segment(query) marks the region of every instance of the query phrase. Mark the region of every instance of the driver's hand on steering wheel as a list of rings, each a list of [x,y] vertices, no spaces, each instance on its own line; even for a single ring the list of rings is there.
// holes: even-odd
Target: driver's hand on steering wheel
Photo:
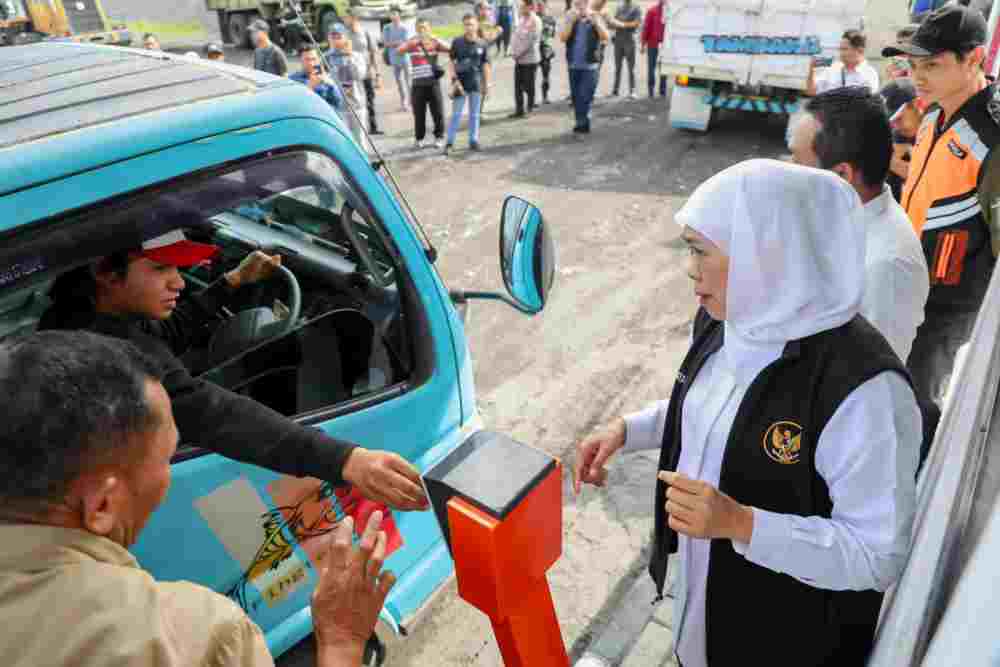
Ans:
[[[260,281],[270,279],[276,271],[276,267],[281,266],[281,256],[277,254],[270,256],[261,251],[254,251],[246,256],[241,262],[237,268],[225,274],[226,279],[234,290],[243,286],[256,283]]]

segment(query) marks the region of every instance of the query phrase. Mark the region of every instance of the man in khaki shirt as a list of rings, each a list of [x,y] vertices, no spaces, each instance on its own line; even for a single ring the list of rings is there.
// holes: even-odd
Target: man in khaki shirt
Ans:
[[[170,483],[170,463],[178,438],[168,396],[158,380],[158,370],[129,343],[84,332],[42,332],[19,342],[0,345],[0,394],[5,397],[4,419],[0,421],[0,619],[0,666],[33,667],[84,665],[256,667],[274,665],[260,630],[231,599],[189,582],[158,582],[141,569],[126,548],[136,541],[149,516],[164,498]],[[330,549],[311,603],[317,646],[316,667],[353,667],[361,665],[363,650],[395,577],[381,571],[387,537],[378,530],[382,516],[375,512],[357,549],[351,546],[351,518],[345,519],[330,536]]]

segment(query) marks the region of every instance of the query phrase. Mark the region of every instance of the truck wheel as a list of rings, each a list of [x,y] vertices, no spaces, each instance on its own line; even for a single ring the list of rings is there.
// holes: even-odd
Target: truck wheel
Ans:
[[[319,22],[318,22],[320,34],[314,36],[321,44],[327,37],[332,27],[341,20],[335,9],[326,9],[320,16]]]
[[[220,31],[220,35],[223,43],[232,43],[232,37],[230,33],[226,12],[223,10],[217,10],[217,17]]]
[[[368,641],[366,646],[362,663],[364,667],[383,667],[386,656],[386,649],[384,643],[374,633]]]
[[[248,28],[252,17],[250,13],[242,12],[231,12],[228,16],[228,26],[229,34],[235,46],[249,49],[254,47],[251,43]]]

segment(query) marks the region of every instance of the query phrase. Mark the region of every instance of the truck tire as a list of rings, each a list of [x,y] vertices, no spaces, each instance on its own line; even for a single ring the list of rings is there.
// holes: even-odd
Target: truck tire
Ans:
[[[224,10],[217,10],[217,16],[221,40],[226,44],[232,44],[232,37],[229,30],[228,19]]]
[[[252,21],[256,19],[256,13],[250,12],[230,12],[227,16],[227,23],[230,37],[235,46],[250,49],[254,48],[249,35],[248,27]]]
[[[335,9],[331,8],[323,11],[320,16],[318,23],[319,34],[314,35],[315,39],[321,44],[326,40],[332,26],[337,23],[342,22]]]
[[[373,634],[367,643],[364,654],[362,663],[363,667],[383,667],[386,659],[386,647],[377,635]]]

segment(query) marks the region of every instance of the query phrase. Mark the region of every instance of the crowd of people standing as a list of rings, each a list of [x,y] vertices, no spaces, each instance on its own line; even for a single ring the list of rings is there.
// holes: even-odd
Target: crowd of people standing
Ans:
[[[293,74],[286,51],[272,41],[269,23],[259,18],[247,27],[253,47],[252,68],[275,75],[294,79],[313,90],[341,115],[359,145],[364,145],[364,135],[380,135],[377,94],[384,89],[382,67],[392,72],[399,98],[399,109],[413,114],[414,148],[429,146],[451,153],[462,117],[468,115],[469,149],[479,151],[482,114],[496,81],[495,62],[509,57],[513,62],[514,109],[509,119],[526,119],[540,105],[552,104],[553,81],[559,77],[559,53],[565,53],[565,78],[570,94],[568,99],[575,119],[573,132],[580,136],[590,132],[591,111],[606,53],[613,53],[614,77],[609,96],[617,97],[627,75],[628,99],[637,99],[637,54],[648,54],[648,97],[655,97],[658,52],[666,34],[666,0],[660,0],[644,12],[634,0],[623,0],[612,14],[605,0],[575,0],[561,21],[554,16],[548,0],[477,0],[473,10],[463,17],[463,34],[450,42],[436,36],[429,20],[420,18],[412,29],[395,7],[379,36],[369,33],[350,9],[322,35],[315,35],[322,43],[312,46],[297,38],[301,67]],[[211,60],[225,60],[224,50],[217,44],[209,44],[201,55]],[[161,50],[156,35],[146,34],[143,43],[148,50]],[[660,76],[659,97],[666,97],[668,78]],[[451,100],[451,114],[446,125],[445,96]],[[428,113],[433,126],[428,133]]]

